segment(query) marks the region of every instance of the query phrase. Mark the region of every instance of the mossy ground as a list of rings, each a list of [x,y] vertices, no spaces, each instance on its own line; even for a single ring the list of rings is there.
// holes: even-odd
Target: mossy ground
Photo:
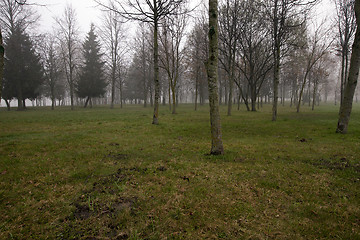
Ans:
[[[338,108],[331,105],[321,106],[313,112],[305,107],[299,115],[290,107],[280,107],[278,122],[271,122],[271,106],[265,106],[257,112],[233,111],[233,116],[226,116],[226,106],[221,107],[223,137],[225,156],[210,156],[210,134],[208,106],[203,106],[195,112],[192,105],[180,105],[176,115],[172,115],[166,107],[161,108],[159,126],[151,125],[152,109],[134,106],[111,110],[106,107],[70,110],[66,108],[59,108],[53,111],[47,108],[37,108],[22,112],[0,111],[0,239],[360,239],[360,105],[355,104],[348,135],[335,134]]]

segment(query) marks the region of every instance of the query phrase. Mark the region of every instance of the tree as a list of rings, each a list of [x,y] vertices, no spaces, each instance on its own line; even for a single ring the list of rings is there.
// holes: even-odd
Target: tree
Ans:
[[[169,88],[171,89],[172,101],[172,114],[176,114],[176,104],[177,90],[179,82],[181,75],[184,70],[183,63],[185,52],[182,48],[185,30],[186,22],[185,15],[181,15],[179,14],[167,19],[163,27],[163,31],[161,35],[160,35],[162,54],[160,54],[161,66],[165,71],[167,75],[169,82]],[[170,94],[169,90],[169,105],[171,110]]]
[[[18,110],[25,110],[25,99],[35,99],[40,94],[39,90],[43,80],[43,69],[40,60],[40,56],[36,53],[30,38],[21,27],[16,27],[6,42],[6,48],[7,50],[5,62],[4,77],[4,99],[10,100],[14,97],[18,99]]]
[[[256,111],[256,101],[262,86],[268,74],[273,68],[273,64],[271,50],[271,39],[269,39],[269,30],[266,26],[261,9],[259,2],[253,1],[243,1],[242,6],[243,11],[241,14],[242,18],[240,20],[238,38],[239,44],[238,48],[240,61],[241,64],[238,64],[238,68],[241,72],[248,85],[251,102],[251,111]],[[238,81],[236,81],[237,85]]]
[[[57,43],[56,44],[56,39],[54,35],[50,35],[49,37],[43,39],[42,54],[42,60],[44,68],[45,82],[45,87],[47,94],[50,98],[52,102],[52,110],[54,110],[56,99],[60,99],[64,94],[64,89],[62,80],[64,72],[63,71],[63,66],[61,58],[59,51],[59,47]]]
[[[2,94],[2,87],[4,66],[4,59],[5,49],[3,45],[3,39],[2,34],[0,29],[0,100],[1,102]]]
[[[220,61],[227,74],[227,76],[229,83],[228,112],[228,116],[231,116],[232,106],[233,91],[235,72],[235,63],[237,50],[238,46],[239,36],[238,30],[240,21],[239,20],[241,15],[240,10],[241,12],[240,4],[239,0],[226,0],[225,4],[221,9],[219,14],[220,30],[219,38],[220,40],[220,50],[221,54]]]
[[[224,150],[222,142],[221,126],[219,108],[218,85],[218,57],[219,53],[218,42],[218,0],[209,0],[209,51],[209,58],[207,64],[209,98],[210,111],[211,133],[212,142],[211,153],[213,155],[220,155],[224,154]]]
[[[78,30],[76,18],[76,13],[74,9],[73,9],[71,5],[67,5],[65,8],[64,14],[62,18],[56,20],[58,24],[59,28],[59,39],[62,44],[61,45],[62,58],[63,58],[65,73],[70,92],[71,110],[74,110],[75,73],[77,66],[77,57],[79,49],[77,40],[78,36]]]
[[[186,44],[188,53],[187,59],[187,63],[189,71],[188,72],[195,86],[195,112],[198,106],[198,101],[203,106],[207,97],[207,84],[206,67],[204,63],[208,60],[208,39],[207,35],[208,31],[208,24],[201,20],[198,20],[198,23],[195,25],[188,38],[188,43]]]
[[[311,71],[316,63],[326,54],[333,41],[329,37],[329,30],[323,29],[323,24],[316,29],[314,33],[309,39],[304,54],[304,60],[305,64],[304,71],[304,75],[300,90],[297,107],[297,112],[301,111],[300,110],[301,102],[305,85],[308,79],[308,76]],[[309,104],[310,102],[310,93],[309,95]]]
[[[21,1],[13,0],[0,0],[0,20],[1,24],[0,29],[0,101],[2,97],[2,85],[4,70],[4,61],[5,49],[3,45],[3,37],[8,36],[15,31],[16,27],[20,26],[24,29],[37,21],[38,17],[32,10],[26,7],[26,0]]]
[[[357,27],[354,41],[352,47],[352,53],[350,62],[350,66],[348,78],[345,88],[344,97],[340,107],[340,111],[338,123],[336,132],[344,134],[347,133],[348,127],[349,122],[352,109],[352,106],[354,95],[356,88],[359,75],[360,63],[360,0],[355,0],[354,10],[355,10],[356,21]]]
[[[267,18],[271,27],[272,37],[274,70],[273,75],[273,98],[272,121],[276,121],[277,117],[278,95],[278,91],[280,76],[281,61],[285,53],[286,52],[284,48],[290,43],[292,39],[291,37],[293,30],[302,25],[306,18],[307,13],[309,12],[311,8],[318,0],[264,0],[263,3]]]
[[[162,19],[170,16],[175,14],[179,14],[176,9],[187,0],[152,0],[154,1],[146,0],[127,0],[125,4],[118,0],[113,0],[111,5],[106,5],[100,2],[101,1],[96,1],[99,5],[104,7],[109,10],[114,11],[118,13],[128,19],[151,23],[153,26],[153,35],[154,43],[153,47],[154,63],[154,74],[155,94],[155,98],[153,120],[152,124],[158,124],[159,110],[160,91],[159,70],[159,46],[158,41],[159,25]]]
[[[120,63],[123,56],[124,51],[122,51],[121,44],[125,35],[125,31],[123,27],[122,22],[119,15],[112,11],[107,11],[104,16],[103,25],[101,34],[104,44],[105,42],[106,49],[107,63],[110,69],[110,75],[111,83],[110,81],[111,89],[111,108],[114,108],[115,98],[115,93],[117,74]]]
[[[132,72],[132,81],[136,81],[136,80],[140,81],[137,85],[143,94],[142,98],[144,102],[144,107],[148,107],[147,106],[149,99],[150,94],[150,102],[152,107],[153,105],[152,94],[150,89],[151,89],[153,81],[153,75],[154,77],[153,70],[154,70],[153,65],[152,43],[151,39],[152,34],[147,27],[147,23],[140,22],[137,33],[136,34],[134,48],[133,50],[134,52]]]
[[[84,64],[80,68],[80,72],[79,79],[76,85],[76,91],[77,95],[81,98],[87,98],[84,106],[86,109],[88,102],[92,103],[91,99],[95,97],[99,97],[105,94],[107,85],[105,81],[104,72],[104,64],[105,64],[102,60],[102,53],[100,53],[100,45],[97,39],[95,32],[95,27],[92,23],[90,30],[86,39],[83,45],[83,50]]]
[[[356,23],[354,7],[354,1],[344,0],[334,0],[336,11],[337,16],[336,20],[336,24],[338,29],[338,41],[339,49],[341,57],[341,67],[340,90],[340,103],[342,102],[348,74],[349,60],[349,54],[351,50],[351,43],[353,40],[356,29]]]

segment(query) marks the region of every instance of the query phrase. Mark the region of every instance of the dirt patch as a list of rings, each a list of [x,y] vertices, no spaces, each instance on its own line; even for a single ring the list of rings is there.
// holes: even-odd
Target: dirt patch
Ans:
[[[322,159],[312,164],[315,166],[322,168],[326,168],[332,170],[339,170],[352,169],[356,171],[356,172],[360,172],[360,165],[355,165],[351,164],[349,160],[344,157],[343,158],[339,158],[341,159],[331,161],[326,159]]]
[[[121,144],[117,143],[110,143],[109,146],[119,146]]]
[[[60,239],[97,239],[105,237],[109,239],[129,239],[129,234],[125,225],[119,223],[119,219],[128,214],[135,214],[137,208],[140,204],[136,196],[128,196],[122,189],[135,175],[148,173],[148,169],[139,167],[130,167],[128,168],[120,168],[113,174],[99,177],[88,190],[82,192],[78,198],[71,204],[74,208],[71,214],[62,222],[62,226],[59,233]]]
[[[83,220],[87,219],[91,216],[91,212],[89,207],[84,205],[81,205],[77,203],[74,204],[76,208],[73,213],[74,217],[77,219]]]
[[[125,160],[129,158],[130,157],[126,154],[118,153],[116,153],[111,152],[103,157],[106,159],[110,159],[118,161],[121,160]]]
[[[113,213],[117,213],[122,211],[126,209],[131,209],[134,205],[137,199],[133,198],[134,199],[128,198],[120,198],[117,200],[109,206],[109,211]]]
[[[157,168],[157,170],[163,172],[167,170],[167,168],[163,166],[161,166]]]

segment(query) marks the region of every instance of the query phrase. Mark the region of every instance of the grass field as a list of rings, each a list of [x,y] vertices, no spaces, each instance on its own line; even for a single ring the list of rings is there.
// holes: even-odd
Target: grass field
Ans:
[[[22,112],[0,110],[0,239],[360,239],[360,105],[355,105],[347,135],[335,134],[338,108],[330,105],[321,107],[313,112],[305,107],[299,115],[288,107],[280,107],[278,122],[271,122],[271,106],[266,106],[258,112],[235,111],[231,117],[226,116],[226,107],[221,108],[224,146],[226,152],[224,156],[210,156],[210,135],[208,106],[203,106],[196,113],[191,105],[181,105],[176,115],[170,114],[166,106],[160,109],[160,126],[151,125],[152,109],[139,106],[127,106],[123,109],[110,109],[103,107],[88,109],[79,108],[74,111],[64,108],[53,111],[47,108],[37,108]]]

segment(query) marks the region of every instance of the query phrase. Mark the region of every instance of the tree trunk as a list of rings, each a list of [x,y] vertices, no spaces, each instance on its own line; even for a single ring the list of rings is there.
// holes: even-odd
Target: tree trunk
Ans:
[[[177,105],[176,101],[177,103],[176,99],[176,95],[177,95],[175,91],[175,86],[173,86],[171,87],[172,95],[172,103],[173,105],[172,110],[172,114],[176,114],[176,103]],[[171,105],[170,102],[169,105]]]
[[[345,55],[344,48],[341,53],[342,57],[341,62],[341,74],[340,79],[341,77],[340,82],[340,101],[342,104],[343,96],[344,88],[345,84],[344,86],[345,80],[344,81],[345,77]]]
[[[153,99],[153,90],[151,84],[150,85],[149,89],[150,87],[150,106],[153,107],[154,106]]]
[[[159,56],[158,49],[158,17],[156,13],[154,17],[155,18],[154,23],[154,77],[155,91],[154,108],[153,119],[152,124],[156,125],[159,124],[159,119],[158,121],[159,113],[159,105],[160,91],[159,72],[159,59],[158,54]],[[156,7],[156,1],[154,1],[154,9],[158,8]]]
[[[54,110],[55,109],[56,99],[52,97],[51,101],[52,101],[51,109]]]
[[[20,111],[24,110],[25,108],[22,95],[22,90],[20,85],[18,83],[18,94],[17,98],[18,102],[18,106],[17,110]]]
[[[357,25],[357,29],[355,34],[355,38],[352,47],[352,53],[350,63],[350,68],[347,82],[344,93],[344,97],[340,107],[340,111],[338,123],[336,132],[344,134],[347,133],[348,125],[350,118],[352,107],[353,99],[356,88],[359,75],[360,61],[360,0],[356,0],[354,6],[356,18]]]
[[[218,83],[218,21],[218,4],[217,0],[209,0],[209,59],[207,65],[208,79],[209,99],[210,111],[211,133],[212,142],[211,153],[213,155],[220,155],[224,154],[223,144],[222,141],[221,126],[219,108]]]
[[[313,92],[312,107],[312,112],[314,109],[316,100],[317,86],[318,85],[317,82],[316,78],[314,78],[314,87]]]
[[[198,108],[197,104],[198,98],[198,86],[199,88],[198,83],[198,73],[196,73],[196,77],[195,92],[195,111],[197,111],[197,106]]]
[[[74,110],[74,88],[72,80],[71,79],[70,86],[70,98],[71,106],[71,110]]]
[[[84,108],[86,108],[90,99],[90,97],[88,97],[85,102]]]
[[[123,106],[123,87],[121,82],[120,81],[119,95],[120,93],[119,99],[120,97],[120,107],[122,110]]]
[[[274,94],[273,99],[272,118],[272,121],[276,121],[277,120],[277,116],[278,98],[278,91],[280,72],[280,44],[276,43],[275,49],[274,52],[274,60],[275,64],[274,69],[273,96]],[[277,41],[278,40],[274,41],[277,42]]]
[[[170,113],[172,109],[171,106],[171,89],[170,84],[171,86],[170,82],[170,78],[169,80],[168,95],[169,109]],[[164,102],[165,104],[165,101]]]
[[[5,52],[3,44],[1,29],[0,30],[0,99],[1,101],[2,93],[2,83],[3,79],[4,63],[4,54]]]
[[[306,83],[306,81],[309,71],[307,70],[304,77],[302,85],[300,90],[298,102],[297,107],[297,113],[299,113],[301,104],[301,102],[304,90]]]
[[[7,106],[7,110],[10,111],[11,110],[10,103],[7,99],[4,99],[5,102]]]
[[[256,91],[256,86],[252,86],[251,89],[251,111],[256,112],[256,100],[257,96]]]
[[[232,102],[233,96],[233,87],[234,89],[233,84],[234,86],[233,71],[231,66],[231,73],[228,75],[230,76],[229,81],[229,89],[228,106],[228,110],[227,115],[230,116],[231,116],[232,108],[233,100]]]

